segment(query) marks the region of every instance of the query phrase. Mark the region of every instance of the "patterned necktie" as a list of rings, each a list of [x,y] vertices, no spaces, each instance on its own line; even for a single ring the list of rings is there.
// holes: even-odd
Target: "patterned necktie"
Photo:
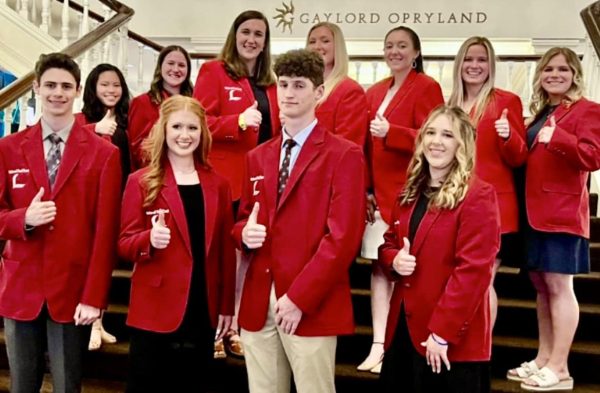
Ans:
[[[289,168],[291,157],[292,149],[297,143],[293,139],[289,139],[284,142],[283,146],[285,149],[285,155],[281,167],[279,171],[279,179],[278,196],[282,194],[288,180],[289,176]]]
[[[50,186],[52,187],[55,181],[61,159],[60,144],[62,140],[60,136],[54,133],[50,133],[47,138],[52,144],[46,158],[46,163],[49,182]]]

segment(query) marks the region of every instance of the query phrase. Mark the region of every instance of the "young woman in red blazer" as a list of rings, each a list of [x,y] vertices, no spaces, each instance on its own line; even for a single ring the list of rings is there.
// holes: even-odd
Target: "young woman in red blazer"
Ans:
[[[164,48],[159,54],[153,75],[153,79],[149,91],[134,98],[130,103],[129,112],[128,134],[132,159],[132,166],[134,170],[141,168],[147,164],[147,160],[142,150],[142,144],[159,117],[159,108],[162,102],[172,95],[180,94],[186,96],[192,96],[193,87],[190,79],[191,69],[191,61],[189,55],[185,49],[175,44]]]
[[[468,116],[460,108],[443,106],[433,111],[417,136],[415,152],[408,169],[408,179],[402,193],[397,197],[392,213],[392,224],[384,236],[385,242],[379,249],[379,262],[387,276],[395,282],[388,320],[385,344],[386,349],[380,379],[383,392],[419,392],[484,393],[490,390],[489,360],[491,353],[491,335],[489,309],[489,290],[495,256],[499,248],[500,226],[496,193],[493,187],[474,175],[475,131]]]
[[[127,324],[133,328],[130,349],[130,371],[126,392],[139,392],[189,391],[192,385],[194,391],[205,391],[199,374],[212,362],[214,336],[221,337],[229,330],[234,308],[235,272],[235,248],[230,235],[233,221],[229,183],[211,169],[207,160],[211,139],[205,120],[204,110],[194,98],[174,95],[161,105],[160,116],[145,145],[150,160],[147,167],[131,175],[125,190],[118,247],[120,256],[135,263],[131,284],[131,293]]]
[[[271,67],[270,42],[270,33],[268,21],[264,15],[258,11],[248,10],[238,15],[231,26],[225,43],[217,60],[207,62],[202,65],[197,78],[194,94],[206,110],[208,126],[212,135],[213,143],[209,158],[215,170],[229,181],[231,187],[235,214],[240,200],[246,153],[281,132],[275,80]],[[224,342],[215,342],[215,357],[220,358],[227,356],[225,350],[236,356],[245,356],[238,332],[237,316],[232,323],[232,331],[227,334]],[[238,254],[238,264],[236,299],[236,310],[239,309],[240,296],[248,264]]]
[[[527,149],[525,143],[525,133],[522,104],[517,95],[494,87],[495,79],[495,53],[491,43],[486,37],[470,37],[461,45],[454,63],[454,77],[453,90],[449,100],[449,105],[461,107],[470,117],[476,128],[476,141],[477,147],[475,173],[483,180],[493,185],[497,193],[502,223],[502,236],[501,249],[496,259],[494,270],[494,276],[502,259],[506,259],[510,254],[508,249],[513,245],[514,233],[518,231],[518,206],[513,173],[514,168],[523,165],[527,157]],[[491,319],[493,328],[497,313],[497,296],[492,284],[490,291]]]
[[[573,274],[589,273],[589,202],[586,184],[590,172],[600,169],[600,106],[583,98],[583,83],[582,68],[578,57],[571,49],[555,47],[546,52],[538,63],[534,76],[534,86],[530,109],[532,117],[527,130],[527,144],[529,148],[526,171],[525,188],[525,203],[528,222],[527,235],[528,256],[526,266],[537,293],[537,310],[539,330],[539,348],[535,359],[508,371],[507,378],[521,382],[522,389],[548,391],[572,389],[573,383],[567,364],[568,355],[578,323],[579,310],[573,287]]]
[[[129,91],[124,76],[118,68],[110,64],[103,63],[95,67],[87,77],[83,94],[83,104],[82,112],[75,115],[77,121],[97,134],[111,142],[119,148],[122,172],[122,187],[118,192],[120,197],[131,170],[131,164],[127,134],[127,119],[129,104]],[[98,350],[104,342],[111,344],[116,342],[116,337],[106,331],[103,326],[101,317],[93,323],[88,350]]]
[[[332,132],[340,135],[362,147],[366,140],[368,124],[368,111],[364,89],[355,81],[348,76],[348,56],[344,36],[339,26],[329,22],[321,22],[311,27],[307,37],[306,48],[319,53],[322,57],[325,65],[324,82],[325,90],[316,110],[316,115],[320,125]]]
[[[406,169],[413,154],[415,139],[420,128],[432,109],[445,102],[438,82],[424,74],[420,40],[416,33],[409,28],[402,26],[393,29],[387,33],[384,42],[384,58],[393,75],[368,88],[367,99],[371,119],[369,127],[368,149],[371,185],[367,201],[369,221],[363,242],[362,256],[371,259],[377,259],[376,249],[383,242],[383,234],[390,223],[391,210],[397,195],[406,181]],[[377,264],[373,264],[371,282],[373,325],[374,336],[370,354],[357,369],[379,372],[383,353],[383,340],[392,287]]]

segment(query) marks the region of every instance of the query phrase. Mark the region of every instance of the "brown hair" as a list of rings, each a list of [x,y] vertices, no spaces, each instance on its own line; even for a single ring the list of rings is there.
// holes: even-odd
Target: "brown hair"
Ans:
[[[192,96],[193,90],[193,86],[190,79],[191,73],[191,62],[189,54],[183,47],[176,45],[171,45],[162,49],[159,54],[153,75],[153,80],[150,87],[149,94],[153,103],[160,105],[163,101],[163,92],[164,92],[162,72],[162,65],[167,55],[172,52],[177,51],[181,52],[185,57],[187,65],[187,75],[180,88],[180,94],[184,96]]]
[[[304,49],[299,49],[295,50],[291,50],[279,56],[276,61],[274,67],[275,74],[279,77],[281,76],[298,77],[305,77],[312,81],[315,88],[323,84],[323,80],[324,64],[321,56],[314,52]]]

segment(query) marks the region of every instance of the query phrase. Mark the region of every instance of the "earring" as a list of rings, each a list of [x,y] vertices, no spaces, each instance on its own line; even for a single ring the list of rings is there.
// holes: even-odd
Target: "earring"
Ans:
[[[415,69],[416,69],[417,65],[416,59],[414,59],[412,63],[412,68]]]

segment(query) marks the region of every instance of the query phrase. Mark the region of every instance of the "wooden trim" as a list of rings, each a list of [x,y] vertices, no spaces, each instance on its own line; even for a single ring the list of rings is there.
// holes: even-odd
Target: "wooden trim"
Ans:
[[[95,29],[66,47],[61,52],[75,58],[79,56],[125,24],[133,17],[134,11],[129,7],[115,0],[101,0],[99,1],[117,13],[107,21],[103,23]],[[31,89],[35,76],[34,71],[31,71],[6,87],[0,91],[0,109],[7,107],[28,91]]]
[[[589,37],[592,43],[598,57],[600,58],[600,1],[596,1],[581,11],[580,14]]]

